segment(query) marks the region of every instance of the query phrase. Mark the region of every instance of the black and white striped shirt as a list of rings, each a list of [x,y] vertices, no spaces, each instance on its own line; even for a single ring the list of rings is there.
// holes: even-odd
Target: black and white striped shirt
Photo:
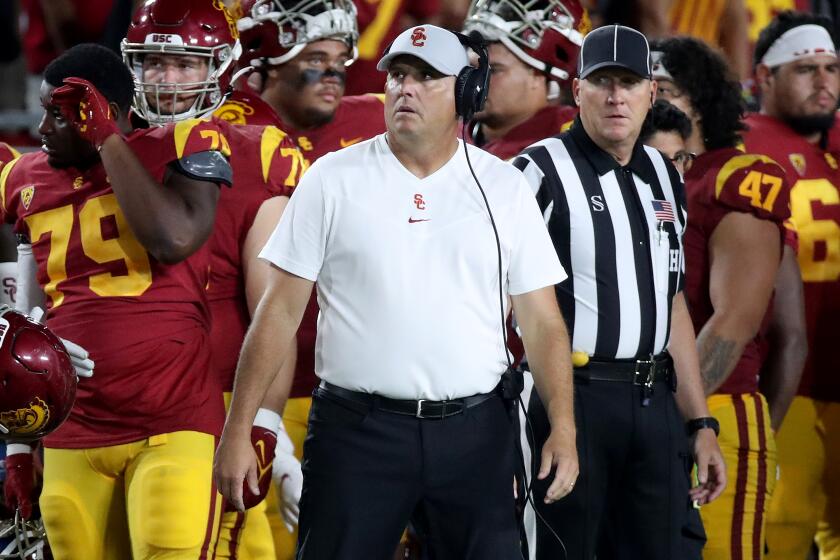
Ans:
[[[513,163],[525,174],[534,191],[559,257],[570,278],[555,288],[559,303],[571,332],[573,349],[603,360],[641,358],[662,352],[669,341],[672,297],[683,287],[684,275],[682,240],[685,223],[685,198],[682,182],[676,169],[656,150],[637,143],[629,163],[623,167],[593,142],[578,119],[569,131],[537,143],[526,149]]]

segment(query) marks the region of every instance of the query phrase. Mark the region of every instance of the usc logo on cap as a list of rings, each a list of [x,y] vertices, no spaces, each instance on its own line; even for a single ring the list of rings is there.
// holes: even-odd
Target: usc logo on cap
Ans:
[[[412,45],[416,47],[423,47],[427,38],[424,27],[418,27],[413,30],[411,37]]]

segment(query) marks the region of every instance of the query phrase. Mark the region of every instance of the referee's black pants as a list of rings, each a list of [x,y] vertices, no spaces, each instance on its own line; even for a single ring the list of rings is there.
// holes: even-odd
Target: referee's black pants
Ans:
[[[568,554],[564,556],[562,546],[543,523],[536,521],[536,543],[528,542],[529,549],[536,548],[537,560],[636,560],[688,560],[698,558],[705,536],[697,512],[693,510],[689,496],[690,472],[693,462],[682,418],[669,385],[663,381],[655,383],[649,406],[641,406],[643,388],[630,382],[580,380],[575,378],[575,411],[580,476],[572,492],[560,501],[547,505],[542,502],[552,477],[542,481],[534,480],[534,502],[539,512],[562,540]],[[529,400],[528,409],[537,445],[533,451],[538,463],[542,444],[549,435],[548,418],[535,390]]]
[[[495,396],[459,414],[442,419],[420,419],[347,402],[320,388],[314,394],[304,452],[303,470],[304,480],[300,508],[297,560],[391,560],[410,517],[419,512],[424,521],[425,544],[436,560],[515,560],[520,558],[519,535],[516,523],[513,493],[514,455],[514,429],[501,399]]]

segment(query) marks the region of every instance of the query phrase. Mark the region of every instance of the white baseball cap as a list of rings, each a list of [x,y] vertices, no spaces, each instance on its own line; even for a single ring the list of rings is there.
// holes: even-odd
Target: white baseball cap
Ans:
[[[376,68],[381,71],[386,71],[393,59],[401,55],[410,55],[418,57],[440,72],[446,75],[457,76],[464,67],[470,66],[467,48],[461,42],[456,34],[448,30],[432,25],[418,25],[404,31],[394,40],[378,63]]]

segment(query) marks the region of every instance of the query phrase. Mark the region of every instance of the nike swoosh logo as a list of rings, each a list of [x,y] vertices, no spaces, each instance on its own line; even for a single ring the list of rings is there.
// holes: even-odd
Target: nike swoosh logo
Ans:
[[[407,222],[411,224],[421,222],[430,221],[430,219],[419,219],[409,218]]]
[[[359,137],[348,140],[343,139],[345,138],[340,138],[340,146],[343,148],[350,146],[359,142],[363,139],[362,137]]]

